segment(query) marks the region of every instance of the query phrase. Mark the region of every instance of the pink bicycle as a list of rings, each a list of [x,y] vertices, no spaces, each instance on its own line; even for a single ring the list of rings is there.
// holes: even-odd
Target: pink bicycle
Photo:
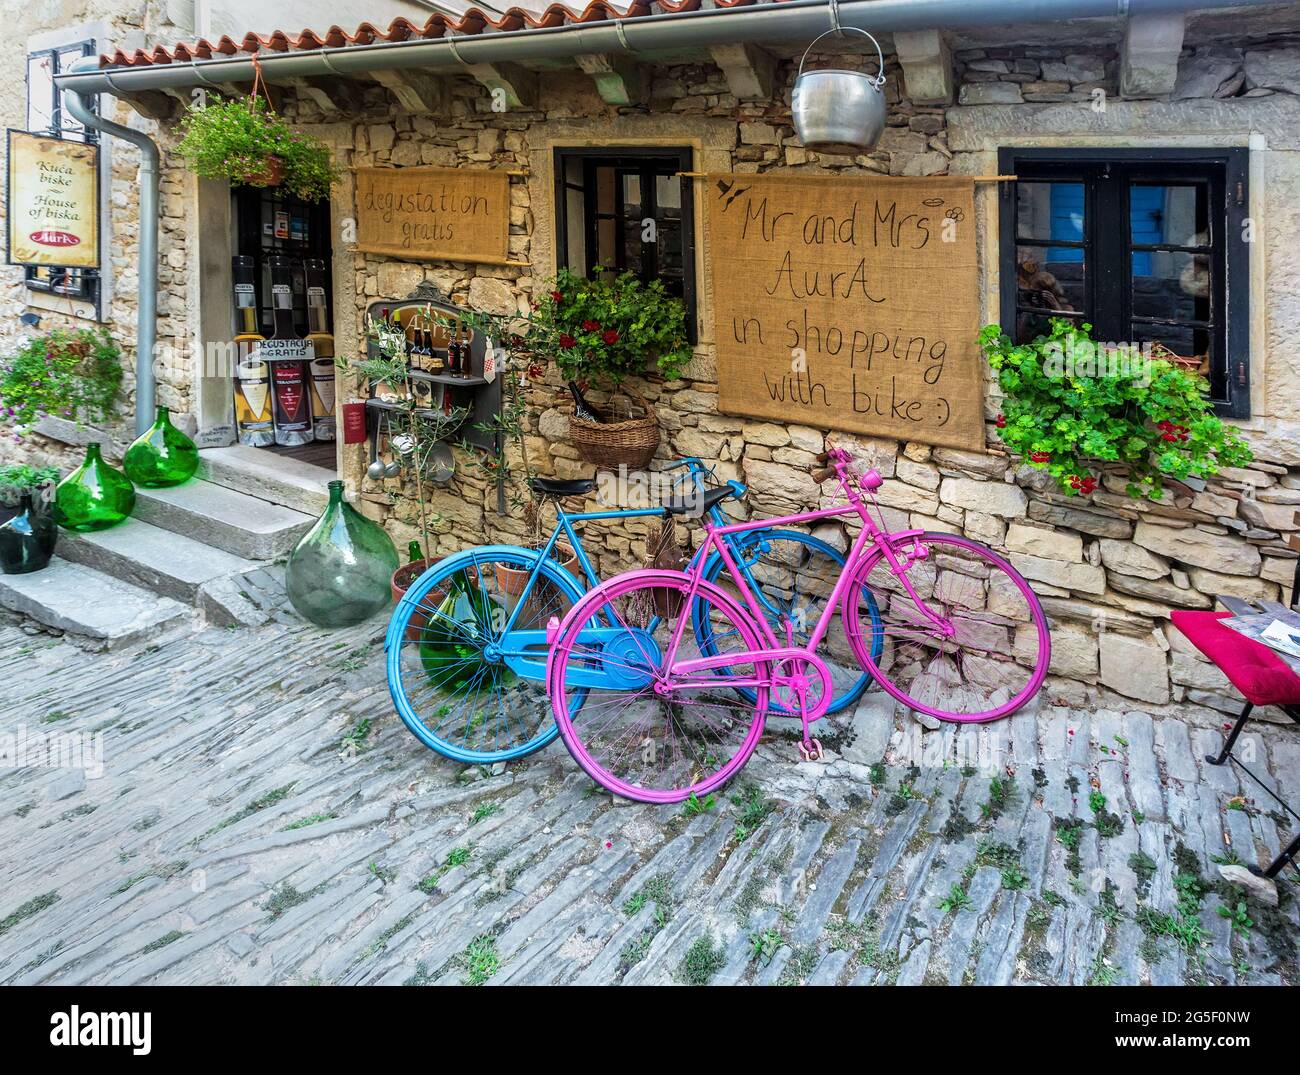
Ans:
[[[839,615],[845,642],[863,669],[892,697],[913,709],[947,721],[982,722],[1005,717],[1025,704],[1040,689],[1050,662],[1050,632],[1038,599],[1025,579],[1000,555],[964,537],[917,530],[892,533],[874,520],[865,500],[883,483],[877,471],[854,475],[847,452],[832,448],[812,475],[819,484],[836,476],[848,503],[791,516],[720,526],[704,517],[705,547],[688,572],[648,569],[623,573],[590,590],[559,623],[552,622],[547,686],[561,737],[578,764],[598,783],[619,796],[664,804],[704,795],[732,779],[756,748],[770,706],[802,719],[801,756],[819,758],[822,750],[809,727],[824,714],[834,693],[830,671],[817,651]],[[729,552],[725,536],[765,527],[806,525],[841,516],[858,519],[861,528],[810,634],[796,605],[774,623]],[[760,584],[767,595],[798,592],[800,563],[769,565]],[[722,559],[727,573],[710,583],[701,573],[711,545]],[[703,512],[738,493],[730,485],[705,494]]]

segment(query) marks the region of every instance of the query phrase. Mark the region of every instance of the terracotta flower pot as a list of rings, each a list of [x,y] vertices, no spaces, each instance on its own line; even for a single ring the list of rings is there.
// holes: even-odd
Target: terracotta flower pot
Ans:
[[[430,560],[420,559],[403,565],[393,573],[390,582],[394,602],[400,602],[411,585],[430,567],[440,561],[444,557],[437,557]],[[410,618],[403,636],[409,641],[418,642],[422,632],[428,621],[428,617],[420,610],[416,610]],[[445,594],[438,592],[429,595],[424,604],[435,606]]]
[[[274,156],[269,156],[263,161],[260,171],[249,176],[247,180],[248,185],[260,187],[278,187],[284,180],[284,164],[281,158]]]
[[[504,595],[515,597],[522,593],[530,573],[528,570],[516,569],[496,564],[496,575],[498,583]],[[575,553],[569,546],[557,543],[554,557],[572,576],[579,577],[579,562]]]

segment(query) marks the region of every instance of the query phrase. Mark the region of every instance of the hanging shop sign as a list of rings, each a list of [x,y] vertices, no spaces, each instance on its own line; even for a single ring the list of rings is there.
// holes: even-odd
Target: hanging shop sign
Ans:
[[[719,409],[724,412],[960,448],[984,448],[982,360],[976,343],[980,313],[972,179],[959,177],[902,179],[745,174],[704,178],[708,247],[718,361]]]
[[[405,258],[497,264],[507,264],[510,203],[509,175],[502,171],[417,167],[356,169],[357,250]]]
[[[8,131],[7,259],[9,263],[93,269],[99,267],[98,149],[95,145],[49,137],[12,129]]]

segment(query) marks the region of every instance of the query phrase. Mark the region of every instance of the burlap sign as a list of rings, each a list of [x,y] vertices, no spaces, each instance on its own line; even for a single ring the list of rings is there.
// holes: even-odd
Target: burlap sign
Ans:
[[[972,179],[957,177],[910,179],[741,174],[708,176],[702,183],[718,357],[719,409],[724,412],[967,449],[984,448],[982,359],[978,347],[979,303]]]
[[[424,167],[356,168],[357,250],[405,258],[499,264],[507,263],[510,203],[509,176],[501,171]]]

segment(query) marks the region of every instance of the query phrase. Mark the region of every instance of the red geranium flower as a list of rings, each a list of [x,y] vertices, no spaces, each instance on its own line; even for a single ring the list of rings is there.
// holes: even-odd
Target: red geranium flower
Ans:
[[[564,297],[561,291],[553,290],[549,293],[552,300],[558,303],[562,301]]]
[[[600,331],[600,323],[593,320],[587,319],[582,322],[582,329],[586,332]]]
[[[565,348],[572,348],[577,342],[575,337],[566,333],[560,335],[559,340],[560,345]]]
[[[1004,415],[1000,414],[996,417],[996,427],[1000,429],[1005,428],[1006,424],[1006,420]]]
[[[619,335],[617,331],[612,329],[604,331],[602,338],[606,344],[611,345],[617,343],[619,339]]]
[[[1031,461],[1038,463],[1044,463],[1050,461],[1051,457],[1049,453],[1041,452],[1035,452],[1030,455]]]

